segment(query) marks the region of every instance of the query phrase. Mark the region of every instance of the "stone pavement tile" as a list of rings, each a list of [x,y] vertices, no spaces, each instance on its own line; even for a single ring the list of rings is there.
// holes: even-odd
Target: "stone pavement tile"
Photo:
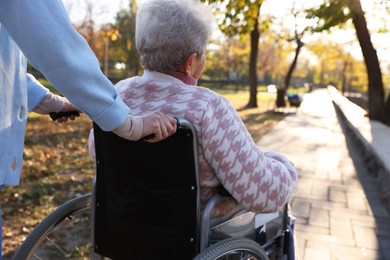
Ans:
[[[308,218],[294,216],[295,218],[295,223],[299,225],[307,225],[308,223]]]
[[[299,176],[299,182],[297,187],[295,191],[295,193],[310,194],[311,194],[313,184],[313,180],[306,178],[301,178],[303,177],[300,173]]]
[[[363,248],[374,249],[380,248],[379,247],[379,243],[375,230],[376,229],[358,226],[353,226],[354,235],[355,237],[356,245]]]
[[[329,171],[328,174],[329,179],[332,183],[333,184],[341,184],[342,182],[342,175],[340,174],[340,170],[336,171]]]
[[[354,209],[344,208],[334,208],[334,211],[333,209],[332,214],[334,214],[337,216],[338,216],[354,220],[363,221],[375,221],[375,219],[373,217],[373,216],[368,215],[367,211],[358,210]]]
[[[295,252],[296,258],[297,260],[304,259],[303,256],[304,250],[306,245],[306,241],[297,237],[295,241],[297,244],[294,246],[296,247],[298,252]]]
[[[303,259],[312,259],[331,260],[331,252],[327,250],[323,249],[317,249],[313,250],[312,248],[306,246],[303,255]]]
[[[364,220],[351,220],[354,227],[359,227],[368,228],[372,230],[375,230],[377,238],[377,240],[379,244],[382,249],[382,254],[387,257],[383,258],[386,259],[390,259],[390,229],[388,221],[388,219],[375,219],[377,220],[372,219],[371,221],[367,220],[363,221]]]
[[[293,198],[290,204],[295,217],[309,218],[310,215],[311,203],[307,201],[302,200],[296,197],[294,198]]]
[[[374,228],[378,225],[378,221],[372,216],[362,213],[364,212],[358,211],[354,211],[346,209],[336,209],[338,210],[331,211],[331,215],[337,218],[342,218],[351,220],[352,225],[354,226],[358,226],[370,228]]]
[[[331,259],[336,260],[336,259],[343,260],[372,259],[377,259],[378,254],[379,252],[375,250],[373,250],[351,246],[343,246],[335,244],[325,244],[320,242],[312,241],[308,241],[306,244],[306,248],[310,248],[314,250],[326,250],[330,252],[331,252]],[[319,259],[323,259],[321,258],[316,258]],[[306,258],[304,259],[308,259],[310,258]]]
[[[356,189],[356,187],[352,187],[342,184],[331,184],[333,185],[329,188],[332,190],[342,191],[347,192],[351,192],[358,193],[358,195],[363,196],[365,196],[366,193],[365,192],[362,188],[360,189]]]
[[[330,230],[329,228],[316,226],[305,224],[297,224],[295,227],[297,234],[301,234],[303,232],[307,232],[319,235],[330,235]]]
[[[339,169],[339,162],[342,157],[342,152],[339,148],[335,148],[327,146],[328,145],[324,145],[320,147],[319,146],[317,150],[316,148],[315,154],[315,158],[316,168],[318,168],[318,170],[325,169],[332,171],[338,171]]]
[[[313,208],[312,206],[310,213],[309,220],[308,224],[311,226],[321,227],[325,228],[329,228],[330,227],[330,223],[329,212],[328,210]]]
[[[326,229],[314,228],[309,227],[311,226],[306,226],[298,225],[294,228],[296,228],[296,236],[300,239],[302,239],[308,241],[313,241],[324,244],[325,245],[329,244],[333,244],[341,246],[349,246],[353,247],[357,245],[353,239],[347,239],[343,237],[339,237],[328,234],[326,234]]]
[[[321,197],[325,200],[327,199],[329,195],[328,192],[329,189],[328,188],[329,186],[322,180],[321,180],[315,179],[317,180],[313,180],[313,186],[312,193],[310,194]]]
[[[348,165],[351,163],[342,162],[340,166],[340,170],[342,174],[343,180],[354,179],[356,179],[356,173],[355,169],[351,169],[349,168],[354,166]]]
[[[352,209],[363,210],[367,210],[367,200],[364,194],[363,194],[356,192],[347,192],[347,201],[348,207]]]
[[[365,218],[356,219],[348,218],[350,219],[353,226],[359,226],[363,227],[376,229],[377,225],[377,221],[372,217],[367,217]],[[340,215],[341,217],[341,214]]]
[[[297,194],[295,195],[294,195],[293,199],[297,198],[303,201],[310,203],[312,208],[328,210],[337,210],[346,209],[346,204],[344,203],[329,202],[328,200],[324,200],[322,197],[318,197],[311,195],[303,195]],[[366,212],[363,213],[366,214]]]
[[[299,173],[302,174],[310,174],[314,175],[315,170],[315,166],[310,159],[307,158],[307,161],[303,164],[302,165],[299,169],[300,170]],[[283,154],[287,154],[286,155],[288,154],[284,152]]]
[[[351,187],[355,187],[357,189],[362,189],[361,182],[360,184],[359,178],[358,180],[355,176],[353,177],[349,177],[345,175],[343,175],[343,180],[344,184]]]
[[[329,195],[329,200],[332,202],[346,203],[346,195],[344,191],[337,190],[330,188]]]
[[[296,190],[296,192],[294,192],[294,197],[297,197],[308,200],[312,200],[314,204],[315,203],[328,203],[328,199],[321,196],[311,194],[301,193],[301,192]]]
[[[329,178],[328,174],[328,170],[321,165],[316,165],[315,169],[314,167],[314,171],[313,173],[315,178],[322,180],[327,180]]]
[[[353,160],[349,156],[349,154],[347,150],[345,150],[339,165],[340,168],[343,173],[348,173],[351,175],[355,175],[356,173],[356,171]],[[345,143],[345,138],[344,141]]]
[[[330,211],[330,234],[339,237],[343,237],[347,239],[353,239],[354,236],[352,227],[352,223],[350,219],[343,217],[338,214],[333,213],[335,212]]]
[[[304,157],[303,159],[301,155],[303,153],[299,152],[294,152],[292,156],[291,154],[289,157],[289,160],[293,163],[296,168],[300,169],[302,165],[306,162]]]
[[[341,252],[335,251],[337,252],[332,252],[332,259],[337,260],[365,260],[369,259],[376,260],[387,260],[383,258],[378,256],[378,254],[381,252],[376,251],[361,249],[362,253],[362,255],[361,256],[349,255],[349,251],[345,252]]]

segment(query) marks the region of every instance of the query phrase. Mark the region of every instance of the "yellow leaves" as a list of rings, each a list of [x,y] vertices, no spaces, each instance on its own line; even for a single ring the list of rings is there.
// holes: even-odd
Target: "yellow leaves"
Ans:
[[[116,41],[121,35],[118,29],[114,28],[111,28],[103,27],[98,31],[98,35],[102,38],[110,39],[112,41]]]
[[[111,40],[112,41],[116,41],[118,39],[118,35],[114,34],[113,35],[112,34],[110,38]]]
[[[107,33],[108,37],[110,37],[111,41],[115,41],[121,36],[119,30],[118,30],[115,28],[111,28]]]
[[[33,154],[32,149],[26,148],[24,150],[24,157],[31,157],[32,155]]]
[[[132,48],[132,41],[129,39],[127,39],[126,44],[126,48],[129,52]]]
[[[38,160],[43,163],[44,163],[48,160],[52,160],[58,158],[58,152],[56,150],[53,150],[49,151],[38,151],[38,156],[39,156]]]
[[[220,10],[216,12],[217,20],[220,28],[224,33],[230,36],[237,35],[246,34],[254,29],[253,27],[258,19],[259,13],[263,0],[246,0],[228,1],[220,0],[218,1],[209,1],[214,8],[214,10]]]
[[[5,237],[13,237],[14,233],[15,232],[10,231],[5,233],[2,235]]]
[[[17,187],[7,187],[0,190],[0,196],[2,200],[3,226],[3,253],[10,255],[15,250],[38,223],[56,208],[64,202],[91,191],[92,187],[92,181],[95,171],[94,165],[91,161],[88,154],[88,137],[92,122],[84,115],[80,116],[77,120],[63,124],[54,123],[46,116],[33,114],[28,120],[24,153],[24,157],[21,181]]]

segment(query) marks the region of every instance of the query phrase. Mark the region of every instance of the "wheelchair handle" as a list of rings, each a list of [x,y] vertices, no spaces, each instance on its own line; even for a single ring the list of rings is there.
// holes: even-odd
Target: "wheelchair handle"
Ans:
[[[76,111],[67,111],[65,112],[53,112],[49,113],[50,118],[54,121],[56,121],[58,118],[65,117],[69,118],[71,116],[76,116],[76,117],[80,116],[80,112]]]

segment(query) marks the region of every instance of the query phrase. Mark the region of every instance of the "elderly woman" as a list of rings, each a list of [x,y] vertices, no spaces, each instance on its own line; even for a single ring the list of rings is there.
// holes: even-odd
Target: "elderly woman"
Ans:
[[[183,117],[192,122],[197,131],[199,147],[201,199],[203,204],[215,193],[221,184],[235,198],[220,205],[213,215],[217,217],[234,210],[238,203],[250,210],[257,212],[273,212],[281,208],[288,200],[297,184],[297,174],[294,167],[286,157],[274,152],[263,152],[256,146],[235,109],[225,98],[214,92],[202,87],[197,86],[197,81],[200,77],[205,67],[205,54],[213,19],[207,7],[195,0],[146,0],[141,2],[137,13],[136,36],[136,46],[141,58],[142,64],[145,70],[142,77],[133,77],[119,82],[116,86],[117,92],[130,108],[131,113],[135,116],[158,111],[177,117]],[[90,153],[94,157],[94,145],[90,141]]]

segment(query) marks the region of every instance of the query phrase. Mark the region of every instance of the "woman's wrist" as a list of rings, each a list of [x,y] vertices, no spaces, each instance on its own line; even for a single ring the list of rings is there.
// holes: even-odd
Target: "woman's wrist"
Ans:
[[[138,116],[132,116],[128,115],[126,118],[124,123],[119,127],[113,130],[114,133],[123,138],[134,141],[141,139],[143,131],[143,122],[142,117]]]
[[[62,111],[65,106],[65,98],[54,94],[50,92],[48,92],[44,97],[40,103],[33,109],[33,111],[39,114],[48,114],[52,112],[58,112]]]

